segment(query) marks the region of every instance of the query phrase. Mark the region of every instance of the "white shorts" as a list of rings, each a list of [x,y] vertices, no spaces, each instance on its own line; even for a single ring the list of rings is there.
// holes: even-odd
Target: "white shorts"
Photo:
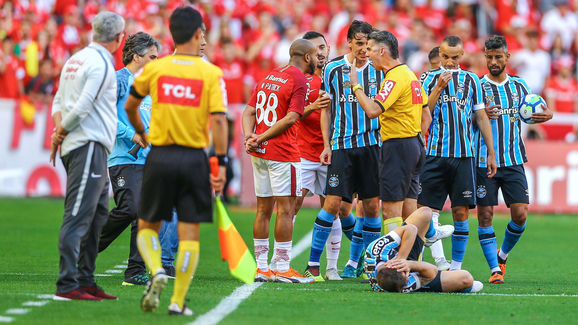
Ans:
[[[325,191],[327,175],[328,166],[323,165],[319,162],[312,161],[302,158],[301,157],[302,179],[302,188],[307,190],[310,192],[306,196],[312,196],[315,194],[325,197]]]
[[[301,162],[282,162],[265,159],[259,157],[251,156],[253,168],[255,192],[257,197],[299,196],[301,196],[302,183],[301,172]]]

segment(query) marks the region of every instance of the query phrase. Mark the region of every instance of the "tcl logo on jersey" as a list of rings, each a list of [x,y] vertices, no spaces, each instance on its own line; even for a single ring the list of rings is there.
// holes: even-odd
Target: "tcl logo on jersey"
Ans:
[[[383,87],[382,89],[376,97],[380,102],[385,102],[393,89],[396,83],[395,81],[391,80],[386,80],[383,85]]]
[[[163,76],[158,79],[158,102],[161,103],[172,104],[185,106],[200,107],[201,97],[203,87],[203,80],[193,80],[182,78],[167,76]]]

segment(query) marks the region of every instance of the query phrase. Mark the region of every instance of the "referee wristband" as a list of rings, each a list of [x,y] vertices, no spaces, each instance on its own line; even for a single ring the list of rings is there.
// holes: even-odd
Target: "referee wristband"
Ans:
[[[355,91],[359,89],[362,90],[363,90],[363,88],[360,84],[356,84],[356,85],[352,87],[352,92],[355,93]]]
[[[217,155],[218,163],[219,166],[226,166],[226,165],[228,162],[228,157],[225,155]]]

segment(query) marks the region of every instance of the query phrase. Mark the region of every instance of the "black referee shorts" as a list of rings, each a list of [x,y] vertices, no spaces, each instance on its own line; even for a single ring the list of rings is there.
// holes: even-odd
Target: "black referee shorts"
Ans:
[[[527,181],[523,165],[516,165],[507,167],[499,167],[495,176],[492,178],[487,178],[487,168],[483,167],[477,167],[476,181],[477,185],[476,193],[478,206],[494,206],[498,205],[498,191],[501,187],[505,202],[508,207],[514,203],[529,203],[529,194]]]
[[[418,198],[418,204],[435,209],[441,210],[449,194],[451,202],[451,207],[464,206],[471,208],[475,208],[476,203],[475,190],[475,181],[474,158],[449,158],[443,157],[427,156],[420,179],[421,191]]]
[[[380,154],[380,199],[383,201],[402,201],[406,198],[418,199],[419,177],[425,161],[425,149],[417,135],[416,137],[390,139],[383,142]]]
[[[176,207],[179,221],[192,223],[207,222],[212,222],[212,201],[209,177],[210,173],[208,159],[204,150],[185,147],[184,146],[153,146],[147,158],[143,173],[143,182],[139,210],[139,218],[149,222],[157,222],[163,220],[171,221],[172,217],[172,208]]]
[[[379,145],[357,148],[333,150],[332,153],[331,165],[328,165],[326,189],[326,194],[339,196],[345,201],[351,203],[352,199],[353,193],[357,193],[360,200],[371,198],[379,196],[379,183],[378,179],[379,163]]]

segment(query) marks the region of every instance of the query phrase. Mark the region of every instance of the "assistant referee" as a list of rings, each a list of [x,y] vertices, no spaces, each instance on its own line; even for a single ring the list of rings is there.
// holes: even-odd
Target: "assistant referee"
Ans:
[[[144,166],[142,192],[139,207],[139,231],[137,237],[137,244],[142,257],[153,276],[141,301],[141,308],[145,311],[152,311],[158,307],[161,292],[167,282],[167,276],[161,264],[161,250],[158,235],[162,220],[171,220],[173,206],[177,208],[179,245],[177,257],[175,286],[169,309],[169,314],[192,315],[192,311],[184,305],[185,296],[197,265],[199,253],[199,222],[212,222],[211,186],[216,192],[220,192],[224,186],[227,142],[226,99],[222,71],[217,67],[203,60],[200,55],[201,47],[204,42],[205,27],[199,12],[189,7],[176,8],[170,18],[170,31],[177,50],[174,54],[149,63],[145,67],[141,75],[135,79],[125,108],[131,123],[137,133],[143,136],[146,145],[149,139],[152,147]],[[210,175],[208,158],[204,150],[208,146],[209,125],[211,125],[213,141],[220,168],[218,178]],[[138,105],[143,97],[150,94],[152,98],[150,132],[147,136],[139,115]]]
[[[381,138],[382,142],[380,157],[380,197],[382,201],[382,211],[387,233],[401,225],[402,217],[406,217],[417,209],[417,200],[419,184],[419,176],[425,160],[425,148],[420,133],[429,126],[431,119],[427,105],[428,98],[416,76],[399,58],[398,42],[394,35],[387,31],[374,31],[369,35],[368,46],[368,55],[376,70],[384,71],[385,75],[380,91],[374,100],[366,95],[353,74],[352,83],[354,93],[365,112],[371,118],[379,116],[381,127]]]

